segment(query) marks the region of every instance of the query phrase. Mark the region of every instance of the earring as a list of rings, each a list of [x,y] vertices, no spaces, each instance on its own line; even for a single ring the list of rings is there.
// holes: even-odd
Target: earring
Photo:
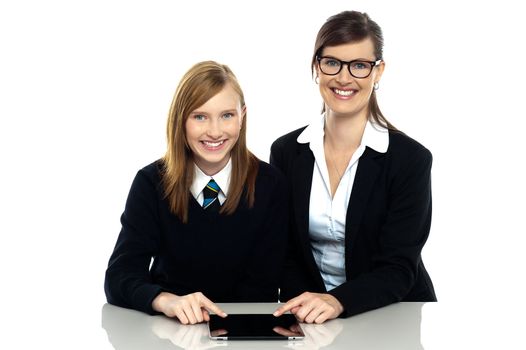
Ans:
[[[379,82],[375,82],[373,86],[373,87],[375,91],[379,89]]]
[[[316,76],[315,79],[315,83],[318,84],[319,84],[319,76]]]

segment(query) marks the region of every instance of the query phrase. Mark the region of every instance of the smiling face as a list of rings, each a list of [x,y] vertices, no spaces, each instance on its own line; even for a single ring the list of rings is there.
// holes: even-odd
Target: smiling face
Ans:
[[[241,106],[239,94],[234,90],[229,83],[222,90],[211,98],[205,103],[191,112],[186,121],[185,126],[187,143],[193,153],[193,157],[196,164],[206,175],[213,175],[220,171],[227,164],[230,157],[230,152],[238,140],[242,123],[245,113],[245,107]]]
[[[318,64],[316,67],[316,71],[319,78],[319,89],[327,109],[327,113],[338,115],[367,119],[368,115],[368,106],[375,82],[379,81],[384,69],[383,61],[377,66],[373,67],[371,74],[366,78],[355,78],[350,74],[347,63],[344,65],[339,73],[335,75],[327,75],[320,71]],[[326,46],[321,53],[321,57],[331,57],[343,61],[361,60],[366,61],[377,61],[374,52],[374,45],[370,37],[361,41],[344,44],[336,46]]]

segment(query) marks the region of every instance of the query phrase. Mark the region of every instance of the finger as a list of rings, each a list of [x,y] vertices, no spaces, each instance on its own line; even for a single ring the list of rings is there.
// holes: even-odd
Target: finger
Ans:
[[[283,305],[276,309],[274,313],[272,314],[275,316],[280,316],[286,312],[287,312],[296,307],[300,306],[303,300],[303,299],[302,295],[299,296],[294,298],[290,300]]]
[[[321,312],[318,317],[314,320],[314,323],[318,324],[322,324],[323,323],[329,319],[330,313],[328,312]]]
[[[192,307],[192,302],[186,299],[182,299],[184,300],[181,300],[181,308],[185,315],[187,319],[189,324],[195,324],[197,321],[193,312]]]
[[[188,319],[189,323],[190,324],[195,324],[197,323],[197,319],[194,313],[192,308],[190,307],[188,307],[184,309],[185,314]]]
[[[210,319],[209,312],[205,309],[203,308],[202,310],[201,308],[203,320],[206,322],[210,321]]]
[[[177,308],[179,309],[175,310],[175,314],[176,316],[182,324],[188,324],[189,321],[184,312],[181,308]]]
[[[315,319],[326,309],[326,303],[322,300],[318,298],[315,298],[309,302],[307,306],[309,306],[308,312],[305,313],[301,316],[304,316],[304,322],[307,323],[314,323]]]
[[[323,312],[323,311],[322,307],[318,306],[319,307],[315,307],[306,315],[305,320],[304,322],[307,323],[311,324],[315,322],[315,321]]]
[[[196,320],[196,323],[201,323],[203,320],[202,314],[202,310],[198,302],[197,301],[193,301],[192,303],[191,301],[191,306],[192,312]]]
[[[214,313],[224,318],[225,317],[228,315],[220,308],[205,296],[203,295],[202,294],[201,301],[201,306]]]
[[[312,302],[311,302],[303,305],[299,308],[295,315],[297,319],[301,322],[307,322],[306,319],[310,313],[311,313],[314,308],[314,306]]]

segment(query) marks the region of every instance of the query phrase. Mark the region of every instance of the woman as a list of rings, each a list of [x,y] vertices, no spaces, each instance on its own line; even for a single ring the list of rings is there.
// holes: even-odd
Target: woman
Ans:
[[[196,64],[183,77],[175,93],[169,114],[167,126],[167,151],[164,157],[141,169],[134,179],[121,220],[122,228],[106,272],[105,291],[109,303],[142,311],[150,314],[163,313],[170,317],[176,317],[184,324],[193,324],[209,320],[208,311],[227,316],[214,302],[275,302],[278,298],[278,270],[285,254],[287,217],[286,180],[278,170],[259,160],[246,148],[246,108],[243,93],[234,74],[227,66],[208,61]]]
[[[276,316],[290,310],[299,320],[309,323],[320,323],[339,316],[346,317],[400,301],[436,301],[433,285],[421,259],[421,251],[428,237],[431,220],[431,190],[430,175],[432,154],[420,144],[394,128],[381,113],[375,96],[385,65],[382,54],[383,40],[381,28],[364,13],[345,11],[329,18],[318,33],[312,59],[312,69],[324,103],[321,116],[316,116],[309,125],[281,137],[271,147],[271,162],[283,171],[289,180],[291,195],[290,207],[292,235],[285,274],[281,288],[281,298],[289,301],[275,311]]]

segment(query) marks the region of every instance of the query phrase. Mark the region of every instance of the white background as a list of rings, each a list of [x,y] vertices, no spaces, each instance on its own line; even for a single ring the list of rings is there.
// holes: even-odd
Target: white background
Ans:
[[[524,137],[524,17],[515,2],[453,1],[272,1],[260,2],[206,1],[1,1],[0,5],[0,143],[1,167],[0,200],[2,340],[12,348],[111,348],[101,324],[104,271],[120,228],[119,218],[135,171],[164,154],[166,114],[179,79],[192,64],[209,58],[229,65],[240,79],[248,104],[248,143],[254,154],[267,161],[270,144],[276,137],[306,124],[311,116],[319,111],[321,100],[310,74],[310,59],[316,33],[327,17],[343,10],[353,9],[366,12],[384,28],[386,69],[378,93],[381,108],[391,122],[430,149],[434,155],[433,174],[434,211],[431,235],[422,254],[439,296],[438,307],[423,308],[422,343],[426,349],[493,347],[520,348],[523,344],[526,285],[524,281],[525,204]]]

